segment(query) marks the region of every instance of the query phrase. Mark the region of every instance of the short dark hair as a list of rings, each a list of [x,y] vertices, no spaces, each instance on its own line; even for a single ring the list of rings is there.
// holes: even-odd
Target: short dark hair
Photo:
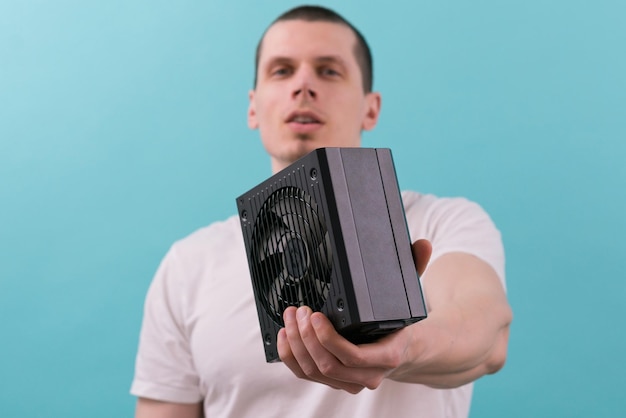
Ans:
[[[373,87],[373,61],[370,49],[364,37],[353,25],[340,15],[334,11],[320,6],[314,6],[304,5],[289,10],[276,18],[264,33],[257,45],[255,59],[255,66],[254,87],[256,88],[258,73],[258,68],[263,40],[267,31],[275,24],[280,21],[297,20],[302,20],[310,22],[329,22],[341,24],[347,26],[355,34],[357,41],[353,51],[361,71],[364,92],[368,93],[371,92]]]

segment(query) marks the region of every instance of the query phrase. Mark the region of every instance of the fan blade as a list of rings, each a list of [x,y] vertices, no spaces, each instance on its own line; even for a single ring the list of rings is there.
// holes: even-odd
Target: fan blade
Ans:
[[[307,242],[314,242],[318,241],[322,238],[321,229],[322,231],[321,221],[317,213],[317,206],[308,195],[301,190],[293,188],[288,188],[281,197],[274,202],[271,208],[272,212],[281,219],[289,230],[297,231],[304,236]]]
[[[270,312],[275,315],[275,319],[282,324],[282,314],[285,308],[284,298],[282,296],[284,285],[284,278],[280,275],[274,279],[268,287],[266,292],[265,292]]]
[[[302,212],[303,206],[305,204],[304,197],[304,192],[294,187],[288,187],[280,190],[271,203],[270,210],[280,216],[283,214]]]
[[[282,252],[282,249],[278,248],[281,241],[281,237],[286,230],[286,226],[279,217],[272,213],[268,212],[263,214],[267,216],[261,217],[258,222],[258,233],[254,241],[259,244],[261,248],[261,254],[273,254],[277,252]]]
[[[330,247],[330,238],[315,202],[306,192],[295,187],[286,187],[276,191],[265,203],[259,219],[259,270],[263,276],[269,276],[264,286],[268,310],[272,311],[277,321],[282,324],[282,313],[287,306],[301,306],[305,304],[318,311],[324,304],[329,292],[330,272],[332,261],[332,253]]]
[[[298,306],[301,306],[306,305],[306,299],[305,295],[303,291],[303,282],[301,281],[301,282],[296,284],[296,300],[298,304]]]
[[[265,288],[269,282],[279,276],[281,272],[284,268],[282,254],[280,253],[275,253],[273,254],[267,254],[256,263],[256,271],[258,272],[258,276],[263,283],[259,283]]]
[[[269,306],[277,321],[282,324],[282,315],[285,309],[289,306],[302,306],[302,293],[300,289],[301,283],[286,276],[285,272],[283,271],[273,280],[266,293]]]
[[[313,254],[311,265],[312,270],[315,277],[328,283],[330,282],[330,272],[332,265],[332,253],[330,245],[330,238],[328,232],[326,232],[325,239],[318,243]]]
[[[310,307],[315,311],[319,311],[323,306],[328,295],[329,283],[324,279],[317,277],[313,274],[309,274],[302,279],[299,284],[299,299],[301,303]]]

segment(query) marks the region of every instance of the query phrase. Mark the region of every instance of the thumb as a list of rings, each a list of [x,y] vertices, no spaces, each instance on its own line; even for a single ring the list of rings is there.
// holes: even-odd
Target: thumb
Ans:
[[[412,245],[412,250],[413,256],[415,263],[418,276],[421,276],[424,272],[429,261],[432,253],[432,247],[431,242],[425,239],[421,239],[416,241]]]

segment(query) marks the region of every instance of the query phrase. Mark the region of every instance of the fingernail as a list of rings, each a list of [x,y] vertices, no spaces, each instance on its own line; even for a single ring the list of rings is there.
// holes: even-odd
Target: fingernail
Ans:
[[[297,309],[296,314],[297,319],[300,320],[306,319],[308,312],[307,314],[307,309],[303,307],[301,307]]]
[[[284,313],[284,318],[285,322],[289,322],[294,320],[295,315],[292,309],[286,309]]]
[[[316,316],[312,316],[311,321],[312,325],[317,328],[318,327],[321,325],[321,318],[320,320],[319,316],[315,315]]]

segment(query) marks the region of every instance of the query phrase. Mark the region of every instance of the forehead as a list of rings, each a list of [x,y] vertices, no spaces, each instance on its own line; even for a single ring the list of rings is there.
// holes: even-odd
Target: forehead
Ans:
[[[348,62],[356,64],[355,49],[357,40],[355,35],[350,28],[342,24],[330,22],[318,21],[312,22],[301,20],[278,21],[268,29],[262,41],[259,60],[260,66],[277,57],[285,57],[295,59],[308,59],[325,56],[337,56]]]

